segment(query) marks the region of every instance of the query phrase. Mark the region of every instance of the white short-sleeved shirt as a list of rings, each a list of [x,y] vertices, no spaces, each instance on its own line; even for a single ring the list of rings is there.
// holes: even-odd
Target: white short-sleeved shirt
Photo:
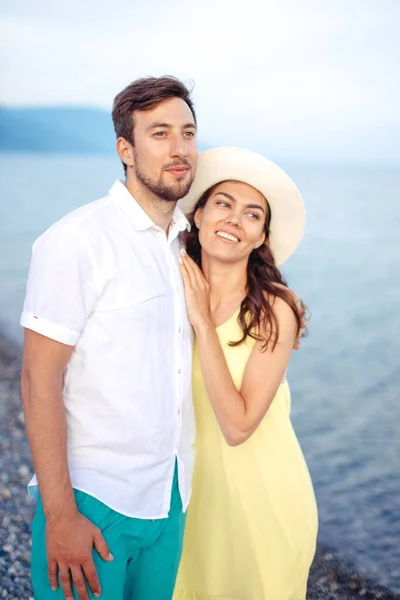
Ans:
[[[188,227],[188,222],[179,208],[175,209],[168,237],[162,229],[156,226],[137,203],[121,181],[117,181],[106,197],[73,211],[48,229],[34,244],[21,325],[62,343],[75,346],[64,377],[63,397],[67,416],[69,470],[73,487],[92,495],[116,511],[132,517],[147,519],[163,518],[168,515],[175,463],[177,459],[179,487],[184,511],[188,505],[194,460],[195,427],[191,388],[192,352],[193,335],[185,309],[183,285],[178,264],[180,249],[179,232]],[[35,476],[30,485],[38,484]]]

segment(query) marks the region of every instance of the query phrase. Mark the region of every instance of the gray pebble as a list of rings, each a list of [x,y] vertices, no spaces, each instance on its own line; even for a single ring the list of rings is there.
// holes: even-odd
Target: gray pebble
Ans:
[[[24,427],[24,417],[21,408],[20,389],[21,355],[20,350],[2,338],[0,333],[0,494],[2,501],[0,505],[0,598],[8,600],[34,600],[30,583],[30,553],[31,549],[30,528],[34,510],[34,502],[30,501],[26,491],[26,483],[32,471],[28,445],[26,439]],[[355,600],[359,598],[386,600],[400,600],[400,597],[395,595],[385,588],[375,585],[357,574],[348,564],[343,565],[334,553],[319,548],[310,575],[307,600]]]
[[[25,478],[29,477],[31,471],[29,466],[25,465],[21,465],[18,470],[18,474],[19,473],[21,477]]]

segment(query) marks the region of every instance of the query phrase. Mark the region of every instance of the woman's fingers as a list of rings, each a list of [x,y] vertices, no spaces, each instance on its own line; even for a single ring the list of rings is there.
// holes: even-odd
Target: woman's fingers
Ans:
[[[209,287],[201,271],[197,265],[186,253],[182,253],[182,257],[179,262],[184,284],[186,307],[189,320],[193,327],[195,328],[204,324],[212,324],[212,320],[210,316],[209,297]]]
[[[188,288],[189,286],[190,288],[190,281],[188,276],[187,271],[183,263],[180,263],[180,269],[184,286],[185,295],[186,295]]]
[[[205,287],[207,283],[201,270],[195,262],[186,252],[187,251],[182,250],[181,253],[182,257],[182,261],[186,268],[190,278],[193,287],[197,286],[199,288]]]
[[[186,292],[193,287],[192,286],[190,276],[187,268],[185,262],[184,264],[183,257],[182,258],[179,262],[180,262],[180,269],[182,276],[183,281],[184,283],[184,287]]]
[[[196,283],[197,283],[195,274],[193,269],[190,263],[190,259],[187,254],[185,250],[181,250],[181,266],[184,269],[181,268],[181,271],[186,274],[187,280],[187,281],[192,289],[196,289]]]

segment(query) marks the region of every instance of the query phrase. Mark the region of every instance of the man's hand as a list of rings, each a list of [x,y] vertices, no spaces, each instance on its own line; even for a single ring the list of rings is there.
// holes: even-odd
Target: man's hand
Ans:
[[[300,339],[304,336],[306,327],[307,325],[307,321],[306,308],[302,301],[298,296],[296,293],[296,303],[298,307],[300,314],[301,321],[300,325],[300,329],[297,337],[295,342],[294,349],[297,350],[300,348]]]
[[[112,561],[113,558],[105,541],[99,529],[77,511],[72,514],[62,516],[54,519],[47,517],[46,532],[46,541],[48,564],[48,574],[51,588],[55,591],[58,587],[58,574],[60,579],[62,589],[67,600],[73,600],[72,581],[75,586],[80,600],[89,600],[85,578],[94,596],[98,597],[102,594],[92,555],[93,546],[105,561]]]

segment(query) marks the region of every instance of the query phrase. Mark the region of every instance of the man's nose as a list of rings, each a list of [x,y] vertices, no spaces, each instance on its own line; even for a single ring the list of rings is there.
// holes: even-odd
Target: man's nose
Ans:
[[[178,157],[187,157],[188,155],[188,150],[184,141],[181,136],[177,136],[172,139],[171,144],[171,156]]]

